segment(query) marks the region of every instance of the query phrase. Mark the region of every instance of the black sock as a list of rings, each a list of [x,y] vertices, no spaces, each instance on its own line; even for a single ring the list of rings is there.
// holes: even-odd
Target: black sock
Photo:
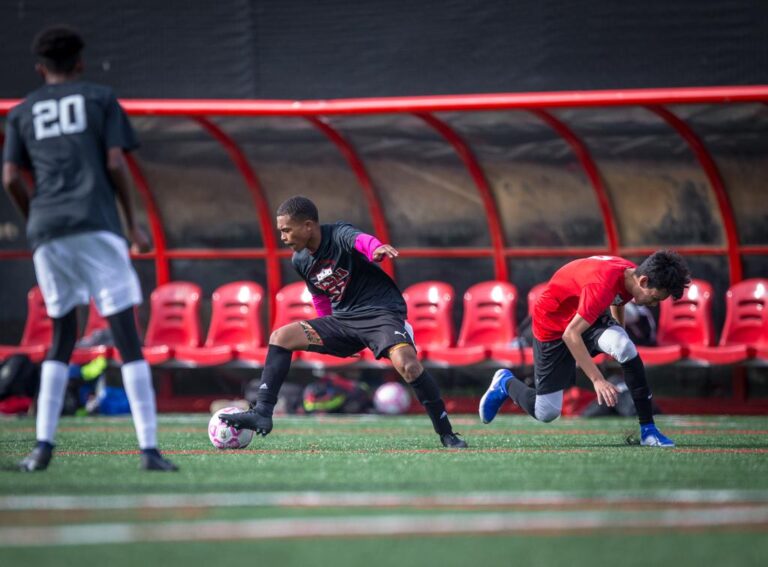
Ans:
[[[270,416],[277,401],[279,391],[290,368],[292,355],[292,351],[279,346],[270,344],[268,350],[264,369],[262,373],[260,386],[257,395],[257,403],[259,409],[268,410]]]
[[[639,355],[634,358],[622,364],[625,382],[628,388],[637,411],[638,418],[640,425],[652,424],[654,422],[652,408],[651,393],[646,380],[644,365]]]
[[[535,408],[536,392],[534,388],[529,387],[523,382],[515,377],[507,381],[506,386],[508,394],[513,401],[529,415],[535,417]]]
[[[146,448],[141,450],[142,453],[146,455],[156,456],[157,457],[161,457],[161,456],[157,448]]]
[[[39,448],[45,449],[49,451],[51,451],[54,449],[54,445],[49,442],[45,441],[37,441],[36,447]]]
[[[439,388],[431,375],[425,369],[420,376],[410,384],[414,391],[417,398],[426,410],[433,424],[435,432],[441,435],[452,433],[452,427],[446,411],[444,402],[441,398]]]

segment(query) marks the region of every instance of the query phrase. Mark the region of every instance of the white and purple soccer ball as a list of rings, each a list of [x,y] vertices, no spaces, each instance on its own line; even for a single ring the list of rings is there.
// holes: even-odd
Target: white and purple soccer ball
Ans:
[[[237,407],[227,407],[219,410],[214,413],[211,418],[208,425],[208,435],[210,440],[215,447],[219,449],[238,449],[247,447],[250,443],[254,435],[254,431],[247,429],[237,429],[228,425],[219,419],[220,414],[231,414],[245,411]]]
[[[379,413],[394,415],[406,413],[410,407],[411,401],[411,397],[406,387],[399,382],[387,382],[377,388],[374,394],[374,406]]]

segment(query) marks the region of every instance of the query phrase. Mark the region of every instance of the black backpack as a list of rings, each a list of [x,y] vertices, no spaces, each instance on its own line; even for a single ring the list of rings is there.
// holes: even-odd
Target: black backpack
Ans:
[[[13,396],[35,397],[39,384],[39,371],[36,365],[34,365],[28,356],[21,354],[17,354],[10,357],[4,362],[0,368],[0,400]]]

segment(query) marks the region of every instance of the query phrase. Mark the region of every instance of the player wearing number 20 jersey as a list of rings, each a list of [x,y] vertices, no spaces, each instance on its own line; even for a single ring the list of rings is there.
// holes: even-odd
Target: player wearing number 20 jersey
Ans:
[[[4,152],[5,160],[35,170],[35,189],[30,201],[30,213],[27,228],[28,239],[33,249],[54,238],[78,233],[103,230],[121,236],[123,232],[115,201],[115,189],[104,164],[108,148],[116,147],[131,150],[137,147],[135,135],[111,88],[79,80],[45,85],[33,92],[9,113]]]
[[[27,222],[28,241],[34,250],[33,259],[37,279],[53,328],[52,344],[42,365],[36,427],[37,446],[18,466],[23,472],[46,470],[53,454],[54,438],[68,380],[68,365],[77,337],[77,306],[94,302],[101,316],[107,319],[123,363],[121,370],[142,454],[141,465],[144,470],[171,471],[178,469],[157,451],[155,399],[150,367],[144,358],[132,308],[142,300],[138,278],[131,264],[116,201],[120,201],[131,240],[140,251],[149,245],[135,223],[130,196],[133,187],[124,153],[138,146],[132,129],[111,88],[81,81],[83,40],[76,31],[65,26],[55,26],[38,34],[32,48],[39,61],[35,67],[46,83],[9,112],[3,154],[3,184]],[[21,170],[32,172],[35,186],[29,191],[22,181]]]

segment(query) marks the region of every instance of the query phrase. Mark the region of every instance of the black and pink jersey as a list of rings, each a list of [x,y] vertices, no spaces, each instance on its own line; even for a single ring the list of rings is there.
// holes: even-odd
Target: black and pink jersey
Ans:
[[[341,222],[331,225],[321,225],[321,244],[313,255],[306,249],[293,254],[292,263],[297,272],[307,283],[308,289],[314,296],[323,295],[330,299],[334,317],[357,317],[383,310],[400,314],[405,318],[407,310],[405,302],[399,289],[392,279],[378,266],[367,258],[356,246],[356,242],[363,232],[349,224]]]

